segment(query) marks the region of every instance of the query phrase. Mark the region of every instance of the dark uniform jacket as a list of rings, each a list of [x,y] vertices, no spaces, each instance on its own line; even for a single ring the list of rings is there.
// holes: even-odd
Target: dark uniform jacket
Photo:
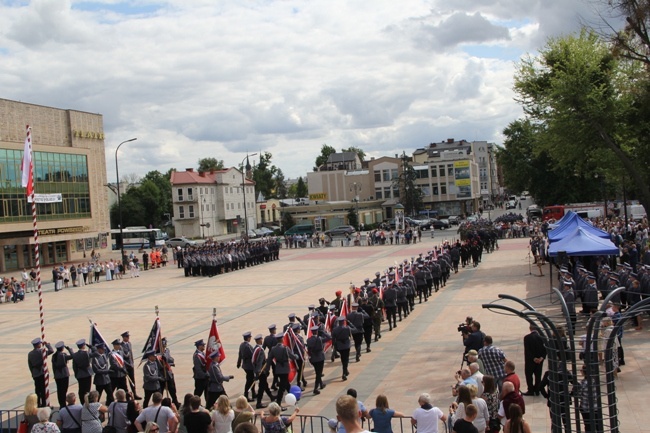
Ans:
[[[193,356],[193,378],[196,380],[207,379],[209,376],[206,370],[206,361],[204,353],[196,349]]]
[[[245,370],[253,370],[252,355],[253,357],[253,348],[248,341],[244,341],[240,344],[237,364],[237,368],[241,367]]]
[[[337,350],[343,350],[350,349],[351,345],[350,336],[351,336],[351,332],[350,328],[346,325],[340,325],[332,331],[332,337],[334,341],[334,344]]]
[[[210,366],[209,373],[208,392],[224,392],[223,381],[229,381],[231,377],[223,375],[220,367],[218,362],[213,361]]]
[[[62,379],[70,376],[68,365],[67,363],[72,359],[73,351],[68,347],[69,355],[62,350],[57,350],[52,356],[52,362],[54,378],[57,379]]]
[[[44,375],[43,364],[43,348],[35,348],[28,353],[28,365],[33,379]],[[50,355],[54,352],[50,344],[46,344],[47,351],[47,355]]]
[[[320,334],[314,334],[308,338],[306,343],[308,352],[309,359],[312,364],[318,362],[325,362],[325,355],[324,348],[326,342],[331,340],[333,338],[328,334],[324,332]]]
[[[98,353],[97,356],[92,359],[92,368],[95,374],[93,381],[95,385],[107,385],[110,381],[110,362],[107,353],[101,354]]]
[[[267,367],[271,362],[275,362],[275,370],[276,374],[286,374],[290,373],[289,358],[296,360],[296,355],[285,346],[280,344],[279,344],[270,349]]]
[[[91,363],[91,359],[97,356],[97,352],[89,352],[84,350],[80,350],[72,355],[73,359],[73,368],[74,374],[77,379],[92,377],[94,372]]]

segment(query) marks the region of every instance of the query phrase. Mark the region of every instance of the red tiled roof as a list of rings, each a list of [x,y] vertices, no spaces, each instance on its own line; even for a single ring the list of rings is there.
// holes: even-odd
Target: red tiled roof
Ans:
[[[222,170],[218,170],[211,172],[206,172],[202,173],[195,171],[172,171],[170,181],[172,185],[193,184],[217,184],[216,175],[225,173],[231,169],[224,169]],[[248,185],[255,185],[255,182],[247,178],[245,183]]]

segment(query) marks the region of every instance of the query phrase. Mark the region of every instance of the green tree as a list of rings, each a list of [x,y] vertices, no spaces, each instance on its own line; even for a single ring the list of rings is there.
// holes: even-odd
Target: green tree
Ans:
[[[352,152],[357,154],[359,158],[362,162],[365,160],[366,153],[362,149],[355,147],[350,147],[346,149],[342,149],[342,152]]]
[[[205,158],[200,158],[198,161],[198,171],[204,172],[208,172],[211,170],[220,170],[224,169],[224,160],[218,160],[212,157],[207,157]]]
[[[582,178],[591,179],[595,173],[604,172],[614,175],[617,170],[623,169],[633,182],[635,193],[646,207],[650,207],[650,190],[648,186],[648,171],[639,165],[635,155],[649,149],[640,138],[643,128],[647,128],[647,121],[637,124],[629,119],[639,119],[637,96],[639,85],[647,86],[638,63],[621,62],[613,56],[609,46],[591,32],[583,31],[579,34],[550,40],[537,57],[528,57],[521,61],[515,75],[515,90],[526,114],[537,127],[536,153],[546,150],[560,167],[572,171]]]
[[[299,198],[307,197],[308,195],[308,188],[302,177],[299,177],[297,183],[295,184],[296,186],[296,196],[294,197],[301,197]]]
[[[169,214],[170,220],[173,215],[172,195],[171,176],[173,169],[169,169],[165,174],[162,174],[156,170],[148,172],[143,178],[141,182],[151,181],[156,185],[159,191],[159,205],[156,211],[158,216],[165,222],[168,220],[165,214]]]
[[[326,144],[323,144],[321,150],[321,154],[316,158],[315,163],[315,167],[317,168],[325,164],[327,161],[330,155],[336,153],[336,149],[333,147]]]
[[[405,152],[402,157],[402,172],[393,181],[393,185],[397,186],[400,192],[400,202],[405,208],[405,214],[413,216],[417,214],[423,207],[423,194],[419,186],[416,185],[417,173],[409,163]]]
[[[279,199],[286,199],[288,192],[284,175],[281,169],[277,168],[277,170],[274,178],[275,188],[275,197]]]
[[[281,223],[281,228],[283,232],[287,230],[295,225],[295,222],[292,216],[289,212],[282,212]]]
[[[354,227],[358,230],[359,227],[358,222],[358,216],[354,207],[352,207],[348,209],[347,217],[348,223],[348,224]]]
[[[265,152],[260,155],[259,163],[253,169],[252,177],[255,182],[256,197],[261,193],[266,199],[273,198],[278,198],[279,192],[280,192],[286,195],[286,188],[284,184],[284,177],[280,169],[271,164],[272,154],[268,152]],[[283,191],[279,191],[279,189],[283,189]]]

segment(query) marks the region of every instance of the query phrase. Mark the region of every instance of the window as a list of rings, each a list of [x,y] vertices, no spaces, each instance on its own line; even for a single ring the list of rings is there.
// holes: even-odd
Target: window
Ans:
[[[454,174],[454,165],[452,164],[447,164],[447,172],[448,176],[453,176]]]
[[[445,184],[441,184],[440,187],[440,194],[442,195],[446,195],[447,193],[447,185]]]
[[[194,218],[194,207],[193,205],[189,205],[188,208],[189,218]]]
[[[444,177],[445,175],[445,167],[446,166],[443,165],[439,166],[439,175],[440,177]]]
[[[390,170],[386,169],[384,170],[382,170],[383,180],[385,182],[391,181],[390,172]]]
[[[375,188],[375,193],[376,199],[383,199],[383,195],[382,190],[381,188]]]
[[[181,219],[185,218],[184,206],[179,206],[179,218]]]
[[[437,168],[436,166],[432,166],[431,169],[431,177],[433,178],[437,177]]]
[[[439,195],[439,189],[437,184],[434,184],[432,188],[432,195],[437,196]]]
[[[177,192],[178,201],[183,201],[183,189],[178,187]]]
[[[191,199],[193,195],[193,188],[188,188],[187,195],[188,193],[188,198],[190,198]]]
[[[398,177],[398,169],[391,169],[391,180],[397,179]]]
[[[393,190],[393,198],[398,198],[400,197],[399,188],[396,186],[394,186],[392,192]]]
[[[426,169],[420,169],[416,170],[417,178],[420,179],[425,179],[429,177],[429,172],[428,168],[424,168]]]
[[[384,187],[384,197],[388,199],[389,198],[391,197],[391,187]]]

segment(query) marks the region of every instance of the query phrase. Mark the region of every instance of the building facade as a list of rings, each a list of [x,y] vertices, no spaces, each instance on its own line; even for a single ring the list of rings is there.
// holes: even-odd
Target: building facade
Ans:
[[[189,168],[182,172],[174,171],[171,176],[172,192],[172,198],[174,213],[173,220],[176,236],[185,236],[191,238],[201,237],[206,238],[229,234],[240,234],[245,231],[245,221],[248,220],[248,226],[249,230],[256,228],[257,210],[255,204],[255,183],[249,179],[245,179],[245,187],[242,188],[242,172],[234,168],[204,172],[198,172]]]
[[[0,177],[2,184],[0,191],[0,241],[3,251],[0,261],[0,272],[35,267],[33,229],[31,204],[27,202],[25,189],[21,185],[21,166],[27,125],[31,125],[32,133],[34,173],[34,189],[37,194],[61,194],[62,202],[37,204],[37,213],[41,261],[43,267],[64,262],[84,260],[94,249],[97,253],[109,248],[109,211],[106,186],[107,182],[103,119],[103,115],[29,104],[0,98]]]

